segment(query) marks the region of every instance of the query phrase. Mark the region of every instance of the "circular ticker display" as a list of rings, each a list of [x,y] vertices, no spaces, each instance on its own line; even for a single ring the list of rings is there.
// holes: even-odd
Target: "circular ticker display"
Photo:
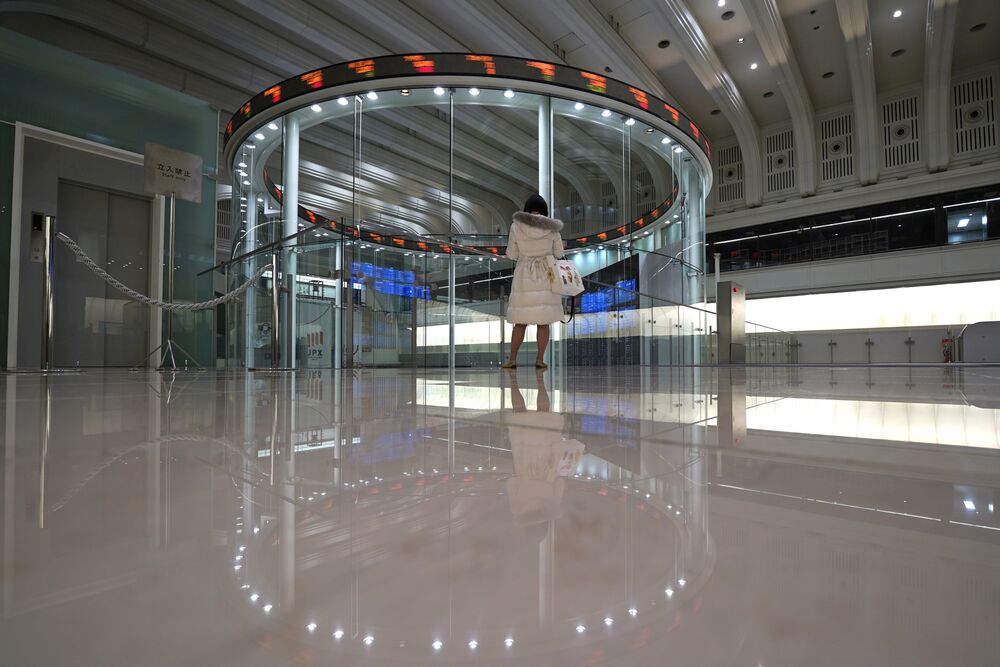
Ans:
[[[305,104],[304,96],[329,89],[333,95],[338,87],[366,81],[377,82],[400,78],[427,77],[428,85],[445,81],[444,77],[481,77],[485,79],[514,80],[545,84],[606,97],[644,111],[671,125],[693,141],[708,157],[710,153],[709,143],[694,122],[666,101],[617,79],[555,63],[503,56],[457,53],[434,53],[384,56],[335,64],[287,79],[270,87],[247,101],[228,122],[224,133],[227,148],[235,136],[242,140],[247,132],[241,130],[255,117],[272,112],[277,107],[292,109]]]

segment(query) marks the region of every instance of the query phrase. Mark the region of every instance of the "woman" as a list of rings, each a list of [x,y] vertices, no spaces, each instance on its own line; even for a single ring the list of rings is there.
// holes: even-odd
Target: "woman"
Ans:
[[[537,353],[535,367],[541,369],[548,368],[543,360],[550,336],[550,325],[563,317],[561,296],[551,290],[549,274],[552,258],[562,258],[564,254],[563,244],[560,234],[564,224],[560,220],[549,218],[547,202],[539,195],[535,194],[526,201],[523,212],[514,213],[507,246],[507,257],[517,262],[514,272],[507,318],[514,325],[509,359],[500,367],[505,368],[516,368],[517,355],[524,338],[527,325],[532,324],[537,325]]]

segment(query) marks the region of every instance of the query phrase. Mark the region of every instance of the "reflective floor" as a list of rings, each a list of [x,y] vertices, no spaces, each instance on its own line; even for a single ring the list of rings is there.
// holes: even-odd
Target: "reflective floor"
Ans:
[[[10,666],[308,665],[690,665],[695,666],[997,665],[1000,650],[1000,513],[1000,390],[1000,368],[786,368],[735,370],[604,368],[503,372],[458,371],[455,375],[403,371],[137,374],[98,371],[46,378],[35,375],[0,375],[3,388],[1,665]]]

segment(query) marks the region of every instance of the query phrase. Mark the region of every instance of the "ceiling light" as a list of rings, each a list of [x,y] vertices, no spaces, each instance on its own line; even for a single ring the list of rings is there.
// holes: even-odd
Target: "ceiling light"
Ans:
[[[665,594],[668,598],[672,598],[672,597],[674,593],[673,589],[668,587],[664,590]]]
[[[684,588],[686,584],[686,580],[682,578],[678,579],[677,583],[680,588]]]
[[[338,640],[341,639],[344,635],[344,631],[340,629],[338,629],[333,633],[333,637]]]
[[[252,602],[256,602],[259,598],[259,594],[257,593],[253,593],[250,597],[250,599]]]
[[[475,650],[478,646],[478,642],[475,640],[473,640],[468,643],[468,645],[471,650]]]
[[[377,93],[373,91],[369,91],[366,96],[368,99],[373,101],[378,99],[378,97]]]
[[[576,631],[581,634],[585,632],[586,628],[582,624],[577,626],[576,627]]]
[[[609,627],[613,625],[614,620],[610,617],[606,617],[604,620],[605,625]],[[720,2],[724,2],[724,0],[720,0]]]
[[[246,168],[248,165],[244,162],[240,162],[239,164],[238,162],[238,167],[242,168]]]
[[[648,133],[652,133],[654,131],[653,128],[646,128],[645,132]]]
[[[257,200],[258,203],[264,203],[264,198],[262,197],[258,197]]]
[[[271,130],[275,131],[279,129],[277,124],[273,122],[270,122],[267,127]]]
[[[273,605],[271,604],[265,604],[262,609],[266,613],[270,613],[271,609],[272,611]]]
[[[248,180],[244,180],[243,183],[243,185],[247,185],[247,186],[251,185],[251,182]]]
[[[318,626],[315,622],[311,622],[306,626],[308,631],[310,632],[314,632]]]
[[[970,218],[965,217],[967,218],[964,218],[960,219],[957,225],[958,228],[962,228],[966,227],[969,223],[970,222]]]
[[[661,143],[665,145],[667,145],[671,143],[671,139],[668,137],[664,137],[661,139]]]
[[[364,637],[363,642],[366,646],[370,646],[374,641],[374,637],[372,635],[368,635]]]
[[[508,89],[504,91],[503,95],[507,98],[512,98],[516,95],[515,94],[513,90]]]
[[[983,226],[987,226],[988,222],[988,218],[987,215],[982,215],[981,221]]]
[[[402,96],[409,96],[410,94],[410,90],[408,89],[402,89],[400,92]]]
[[[434,94],[438,96],[440,96],[444,95],[445,91],[446,90],[442,87],[438,86],[433,89]]]
[[[505,646],[509,648],[514,644],[514,640],[509,637],[504,640],[504,642]]]
[[[246,146],[247,148],[252,150],[256,148],[255,144],[249,143],[247,143]]]
[[[480,90],[474,87],[469,89],[469,94],[472,96],[477,96],[480,94]]]
[[[974,511],[976,508],[974,502],[968,499],[964,499],[963,503],[966,509],[970,511]]]
[[[263,140],[266,138],[264,134],[259,132],[254,135],[254,137],[258,140]]]
[[[745,42],[745,38],[743,37],[739,37],[737,41],[739,43],[737,44],[742,44]]]
[[[626,125],[628,126],[632,126],[635,124],[635,120],[631,118],[628,118],[625,122]]]
[[[611,116],[611,111],[609,110],[603,110],[601,114],[601,116],[606,118]]]
[[[439,640],[435,640],[432,644],[432,648],[436,651],[440,650],[442,648],[443,644],[444,643]]]
[[[900,18],[902,15],[902,10],[898,9],[892,13],[892,17],[895,18]]]
[[[717,6],[721,8],[725,6],[726,4],[726,0],[718,0],[717,5]]]
[[[633,617],[636,617],[638,613],[637,609],[633,607],[628,610],[629,615]]]
[[[682,152],[683,151],[682,147],[678,146],[676,146],[673,150],[673,152],[678,154]]]
[[[758,64],[755,62],[753,63],[751,63],[750,68],[751,70],[755,70],[758,68]]]
[[[584,104],[580,102],[576,102],[574,105],[574,109],[578,111],[582,110],[584,108]]]
[[[348,100],[346,97],[342,97],[337,100],[338,104],[342,106],[346,106],[348,104]],[[315,107],[314,110],[316,110]]]

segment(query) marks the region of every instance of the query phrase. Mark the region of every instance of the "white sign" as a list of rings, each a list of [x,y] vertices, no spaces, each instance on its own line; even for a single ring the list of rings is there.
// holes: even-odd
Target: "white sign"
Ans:
[[[202,202],[202,178],[203,158],[197,155],[146,142],[144,155],[145,191],[151,194],[173,195],[182,200],[198,203]]]

